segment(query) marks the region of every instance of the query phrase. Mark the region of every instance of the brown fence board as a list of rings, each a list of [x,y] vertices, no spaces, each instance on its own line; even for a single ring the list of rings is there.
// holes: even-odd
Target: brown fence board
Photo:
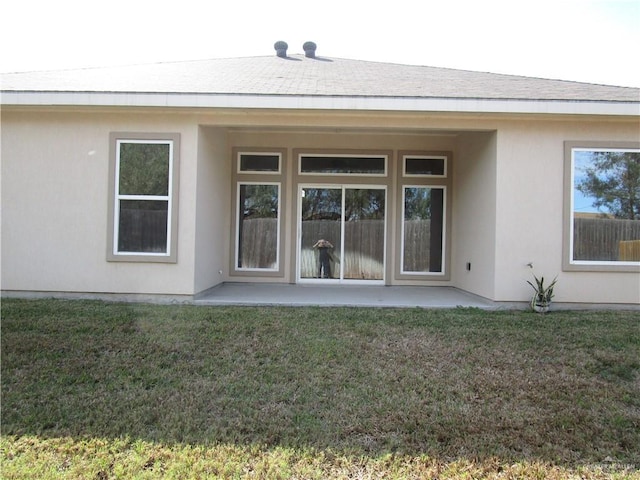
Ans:
[[[634,253],[633,247],[621,247],[621,242],[627,242],[640,241],[640,220],[633,220],[602,218],[574,218],[573,260],[602,261],[615,261],[626,260],[628,255],[638,260]],[[627,248],[632,249],[627,253]]]

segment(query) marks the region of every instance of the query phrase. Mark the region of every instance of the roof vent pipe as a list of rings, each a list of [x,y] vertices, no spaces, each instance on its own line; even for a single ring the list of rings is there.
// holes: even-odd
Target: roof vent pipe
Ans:
[[[287,56],[287,51],[288,45],[286,42],[282,41],[277,41],[274,45],[274,47],[276,51],[278,57],[282,58],[286,58]]]
[[[305,53],[305,56],[309,58],[315,58],[315,53],[317,46],[314,42],[308,41],[303,44],[303,49]]]

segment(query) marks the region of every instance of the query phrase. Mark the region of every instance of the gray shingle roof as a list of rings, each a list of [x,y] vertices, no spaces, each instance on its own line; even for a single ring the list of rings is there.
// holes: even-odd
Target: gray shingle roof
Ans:
[[[88,69],[3,74],[0,78],[1,90],[9,92],[103,92],[255,95],[420,98],[592,101],[619,102],[640,102],[640,88],[620,87],[422,66],[404,65],[332,58],[308,58],[303,55],[294,55],[284,58],[272,56],[219,59]]]

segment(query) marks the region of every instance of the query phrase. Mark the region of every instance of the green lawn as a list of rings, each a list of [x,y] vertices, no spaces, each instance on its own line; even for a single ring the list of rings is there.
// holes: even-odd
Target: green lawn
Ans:
[[[2,435],[0,450],[1,478],[101,479],[120,478],[280,478],[303,479],[350,478],[456,478],[640,478],[640,314],[636,312],[555,312],[545,315],[514,311],[333,308],[216,307],[123,304],[83,301],[5,299],[2,303]]]

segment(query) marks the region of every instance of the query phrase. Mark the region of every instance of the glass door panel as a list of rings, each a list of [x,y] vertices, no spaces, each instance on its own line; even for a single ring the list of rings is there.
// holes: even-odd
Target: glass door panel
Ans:
[[[385,190],[368,188],[346,188],[345,193],[344,238],[344,255],[343,278],[350,280],[383,280],[384,276],[385,215]]]
[[[300,279],[340,279],[340,255],[342,243],[342,217],[343,193],[342,188],[301,188],[301,235],[299,255]]]
[[[386,190],[382,188],[364,188],[337,186],[328,187],[301,187],[299,263],[299,279],[304,280],[317,279],[323,282],[331,280],[376,281],[384,281],[385,241],[385,210]]]

